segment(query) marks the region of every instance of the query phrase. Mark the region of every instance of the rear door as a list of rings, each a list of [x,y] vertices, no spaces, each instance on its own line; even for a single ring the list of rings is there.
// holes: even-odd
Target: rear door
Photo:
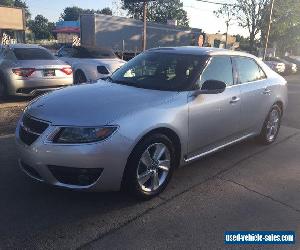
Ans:
[[[218,94],[202,94],[196,97],[189,97],[189,159],[201,154],[217,147],[225,144],[239,137],[240,127],[240,114],[241,110],[240,93],[240,88],[238,85],[234,85],[233,71],[231,58],[228,56],[213,56],[210,60],[207,66],[204,70],[199,80],[198,87],[200,88],[205,81],[210,80],[217,80],[225,82],[227,86],[225,92]]]
[[[241,126],[243,130],[243,133],[247,134],[259,131],[262,126],[267,114],[270,107],[271,96],[271,92],[266,75],[261,67],[257,63],[254,59],[246,57],[234,57],[233,60],[238,76],[238,84],[240,85],[241,93],[241,101],[242,105],[241,108]]]

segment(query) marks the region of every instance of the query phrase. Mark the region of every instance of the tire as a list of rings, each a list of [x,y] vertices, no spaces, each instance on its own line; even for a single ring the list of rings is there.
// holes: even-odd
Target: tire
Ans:
[[[77,70],[75,73],[74,79],[74,83],[75,85],[85,83],[87,82],[87,79],[83,71],[81,70]]]
[[[171,140],[166,136],[162,134],[154,134],[140,141],[130,156],[124,173],[123,184],[123,189],[129,192],[137,198],[143,200],[148,200],[158,195],[165,189],[171,178],[175,167],[175,149]]]
[[[7,90],[6,85],[2,76],[0,74],[0,101],[3,101],[7,99]]]
[[[270,110],[262,128],[260,135],[258,137],[258,142],[264,145],[269,145],[275,142],[277,138],[280,129],[281,123],[282,114],[282,110],[279,105],[275,104],[274,104]]]

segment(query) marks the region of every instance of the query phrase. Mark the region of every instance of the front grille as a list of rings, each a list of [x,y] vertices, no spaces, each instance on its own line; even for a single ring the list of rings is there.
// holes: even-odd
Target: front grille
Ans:
[[[59,166],[55,166],[51,165],[53,166],[48,166],[48,167],[50,171],[57,180],[61,183],[69,185],[84,186],[88,186],[96,182],[99,178],[103,170],[102,168],[76,168]]]
[[[30,145],[35,142],[44,131],[48,128],[49,124],[43,121],[38,120],[34,118],[24,115],[23,119],[21,123],[20,130],[19,134],[20,138],[25,144]]]

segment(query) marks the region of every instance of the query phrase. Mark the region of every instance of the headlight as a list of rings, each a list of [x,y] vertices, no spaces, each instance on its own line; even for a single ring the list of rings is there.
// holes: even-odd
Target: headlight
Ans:
[[[101,141],[106,139],[110,136],[116,131],[117,127],[115,126],[106,126],[104,127],[64,127],[59,130],[54,137],[52,141],[55,143],[69,144],[88,143],[96,142]]]

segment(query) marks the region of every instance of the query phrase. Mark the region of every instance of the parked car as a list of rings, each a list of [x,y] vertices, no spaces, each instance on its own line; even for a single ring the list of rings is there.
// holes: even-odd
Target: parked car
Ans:
[[[268,65],[271,69],[280,74],[284,74],[286,70],[286,67],[284,63],[273,60],[273,58],[269,58],[267,57],[264,62]]]
[[[300,65],[300,58],[298,57],[291,57],[285,56],[284,59],[289,62],[297,65],[297,69],[299,73]]]
[[[285,71],[282,73],[286,75],[292,74],[295,74],[297,71],[297,65],[294,63],[288,61],[284,59],[282,59],[278,57],[268,57],[265,59],[268,63],[269,61],[272,62],[283,63],[285,66]],[[277,65],[278,68],[278,66],[276,63],[275,66]],[[281,73],[280,71],[279,73]]]
[[[18,44],[9,45],[2,48],[2,53],[0,53],[0,97],[4,97],[8,95],[21,96],[32,96],[47,91],[56,89],[73,84],[73,75],[71,67],[67,64],[53,56],[49,51],[42,47],[36,45]]]
[[[100,48],[95,48],[73,47],[64,46],[57,52],[57,56],[62,60],[66,62],[71,65],[74,71],[74,84],[78,84],[95,81],[101,78],[106,77],[112,74],[116,70],[126,63],[114,54],[112,50]]]
[[[275,141],[280,128],[281,118],[287,104],[287,88],[285,79],[276,73],[255,57],[246,53],[217,49],[193,47],[151,49],[137,56],[118,70],[106,81],[100,80],[97,84],[79,85],[54,92],[40,98],[29,105],[19,121],[16,132],[17,147],[20,154],[20,165],[23,171],[33,179],[56,186],[78,190],[114,191],[124,188],[140,198],[147,199],[159,194],[165,189],[176,167],[184,165],[238,142],[254,137],[264,144],[270,144]]]

